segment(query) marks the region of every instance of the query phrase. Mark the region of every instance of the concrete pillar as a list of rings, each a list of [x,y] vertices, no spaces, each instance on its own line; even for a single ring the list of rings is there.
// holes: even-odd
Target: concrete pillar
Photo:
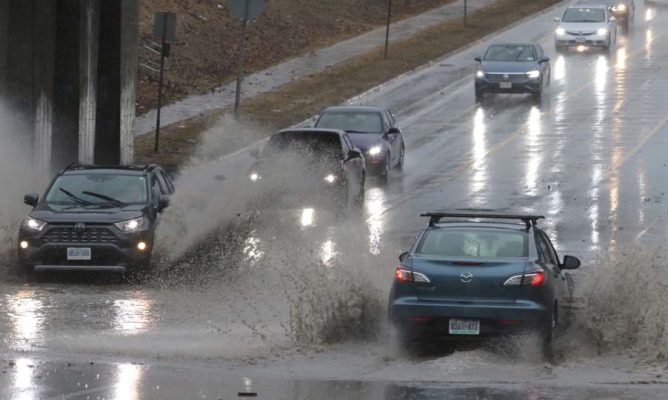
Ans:
[[[56,2],[40,2],[34,7],[33,24],[33,75],[34,128],[33,154],[37,162],[37,172],[41,175],[48,175],[51,163],[53,110],[54,76],[55,38],[53,34],[56,24]]]
[[[134,125],[136,105],[136,81],[138,53],[139,21],[139,0],[122,0],[121,7],[121,59],[120,64],[121,68],[120,85],[121,94],[120,99],[120,163],[124,165],[131,164],[134,158]]]
[[[81,0],[80,41],[79,63],[80,68],[79,107],[79,145],[78,157],[80,163],[94,164],[96,129],[98,53],[99,48],[100,0]]]
[[[9,25],[9,0],[0,0],[0,96],[6,91],[5,86],[7,71],[7,57],[8,47]]]

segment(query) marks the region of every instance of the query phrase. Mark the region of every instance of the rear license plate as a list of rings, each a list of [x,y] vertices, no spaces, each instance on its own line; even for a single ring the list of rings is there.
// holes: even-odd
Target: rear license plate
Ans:
[[[512,83],[510,82],[502,82],[499,84],[501,89],[512,89]]]
[[[67,260],[76,261],[87,260],[91,260],[91,248],[67,248]]]
[[[449,319],[449,333],[453,335],[480,335],[480,320],[456,319]]]

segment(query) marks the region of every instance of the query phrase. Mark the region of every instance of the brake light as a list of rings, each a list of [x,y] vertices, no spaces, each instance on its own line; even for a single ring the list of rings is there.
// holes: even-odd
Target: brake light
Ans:
[[[544,273],[542,272],[537,272],[532,275],[534,275],[530,283],[531,286],[537,286],[541,285],[544,281]]]
[[[400,282],[410,282],[431,283],[428,277],[422,273],[410,271],[402,266],[398,266],[395,271],[395,281]]]
[[[518,285],[523,286],[539,286],[545,281],[545,276],[543,271],[537,271],[529,273],[520,275],[516,275],[509,278],[504,282],[504,286],[514,286]]]

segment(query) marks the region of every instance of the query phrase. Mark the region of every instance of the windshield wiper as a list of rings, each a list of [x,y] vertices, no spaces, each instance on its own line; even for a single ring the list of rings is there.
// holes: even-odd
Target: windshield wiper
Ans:
[[[368,133],[366,132],[354,130],[345,130],[346,133],[351,133],[355,134]]]
[[[82,194],[84,194],[102,199],[114,204],[117,206],[121,207],[125,207],[127,204],[117,199],[105,195],[92,192],[88,191],[82,191]]]
[[[60,191],[64,193],[69,197],[76,203],[80,205],[84,205],[89,206],[87,205],[92,205],[95,203],[90,202],[75,195],[67,190],[63,188],[59,188]]]

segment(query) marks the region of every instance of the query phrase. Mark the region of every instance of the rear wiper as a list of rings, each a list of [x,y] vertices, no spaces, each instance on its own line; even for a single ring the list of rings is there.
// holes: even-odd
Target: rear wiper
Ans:
[[[82,194],[84,194],[102,199],[114,204],[120,207],[125,207],[126,205],[125,203],[117,199],[105,195],[92,192],[88,191],[82,191]]]
[[[345,130],[346,133],[352,133],[354,134],[367,133],[365,132],[354,130]]]
[[[88,201],[81,198],[77,196],[65,189],[61,188],[59,188],[60,191],[64,193],[78,204],[80,205],[84,205],[88,206],[89,205],[93,205],[94,203]]]

